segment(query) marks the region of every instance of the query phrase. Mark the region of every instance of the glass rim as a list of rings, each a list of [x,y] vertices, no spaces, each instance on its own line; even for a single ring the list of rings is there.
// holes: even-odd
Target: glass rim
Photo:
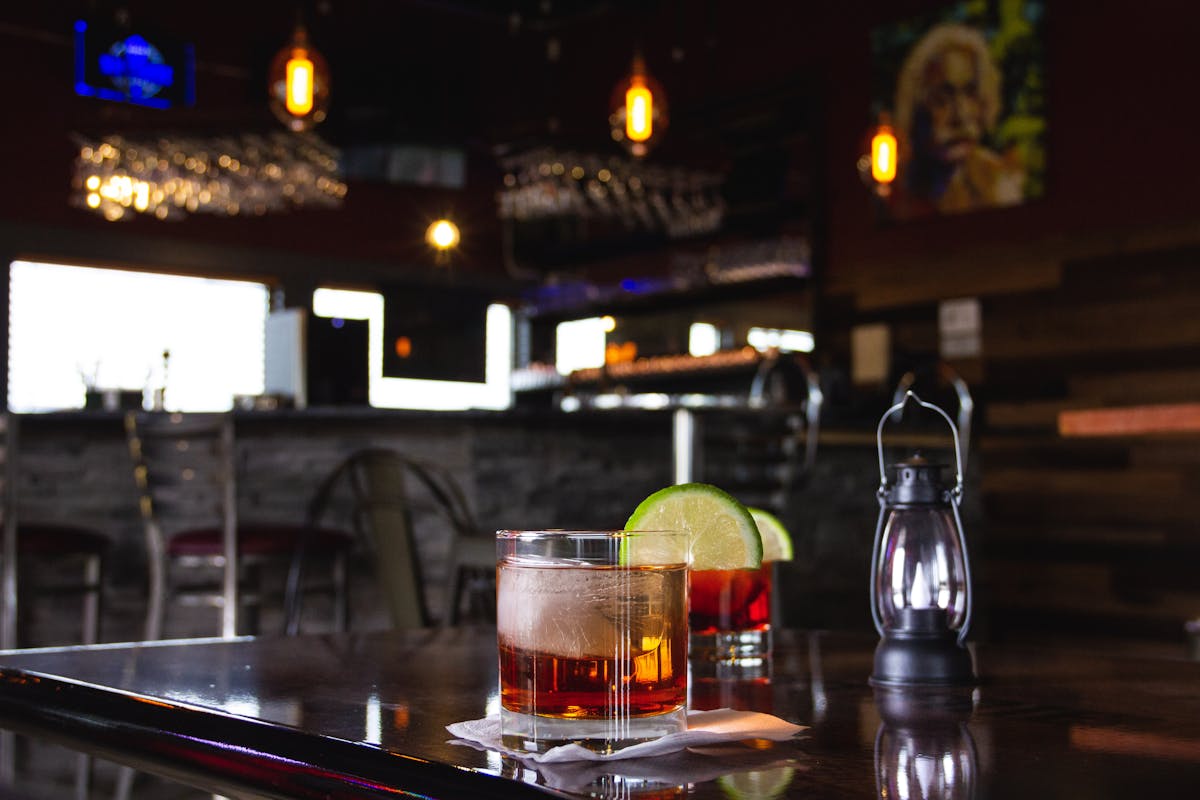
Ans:
[[[501,529],[496,531],[496,539],[618,539],[649,534],[662,535],[673,537],[688,536],[687,532],[679,529],[567,529],[542,528],[538,529]]]

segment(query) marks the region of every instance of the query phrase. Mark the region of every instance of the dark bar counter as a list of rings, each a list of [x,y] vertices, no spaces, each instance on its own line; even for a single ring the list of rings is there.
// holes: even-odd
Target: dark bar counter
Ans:
[[[455,475],[484,533],[504,528],[621,527],[641,498],[674,481],[673,411],[665,409],[586,409],[570,413],[544,408],[516,408],[505,411],[419,411],[354,407],[235,411],[239,517],[256,521],[294,523],[302,517],[319,484],[347,455],[361,448],[391,447],[414,459],[433,462]],[[785,584],[796,589],[819,586],[832,594],[859,590],[869,561],[868,547],[875,519],[873,439],[823,432],[829,443],[819,453],[822,505],[807,504],[798,487],[787,494],[786,508],[757,499],[764,486],[781,495],[782,447],[773,456],[715,437],[732,428],[732,421],[758,419],[763,411],[708,409],[699,412],[707,469],[697,470],[697,479],[716,483],[754,504],[774,509],[803,542],[804,557],[786,568],[806,574]],[[136,596],[145,580],[144,536],[137,508],[137,495],[120,412],[79,411],[20,416],[22,443],[16,483],[23,519],[84,523],[106,532],[115,543],[109,581],[113,597]],[[441,611],[449,538],[437,504],[415,482],[411,489],[415,535],[421,553],[426,596],[436,617]],[[107,618],[102,621],[101,642],[136,638],[141,630]],[[847,620],[808,613],[788,624],[846,628]],[[205,620],[175,626],[170,635],[195,636],[216,633]],[[29,646],[65,644],[71,640],[37,635],[38,628],[26,625]],[[828,587],[831,578],[852,573],[836,565],[857,560],[853,580],[843,587]],[[340,506],[332,508],[326,524],[347,528],[352,523]],[[811,600],[781,603],[785,610],[815,609]],[[857,603],[853,623],[866,623],[866,603]],[[820,575],[808,574],[817,564],[836,566]]]
[[[289,518],[307,503],[314,488],[347,454],[364,447],[394,447],[414,459],[434,461],[456,473],[481,519],[507,527],[551,524],[560,507],[591,512],[594,520],[573,520],[570,525],[595,525],[610,512],[624,516],[636,495],[617,496],[631,485],[645,494],[671,480],[671,414],[644,411],[566,414],[541,410],[475,411],[417,411],[352,407],[233,411],[238,459],[239,509],[259,518]],[[24,508],[105,520],[139,538],[132,469],[126,449],[121,413],[80,411],[19,415],[23,435],[18,489]],[[566,500],[561,505],[542,502],[540,495],[552,486]],[[574,502],[585,485],[591,502]],[[605,484],[594,480],[600,474],[607,475]]]
[[[693,665],[689,704],[694,708],[734,707],[768,712],[809,728],[789,743],[748,742],[717,749],[621,762],[540,766],[452,742],[445,725],[498,710],[495,631],[487,627],[421,631],[104,646],[0,654],[0,725],[221,794],[279,797],[516,797],[547,792],[566,796],[740,798],[887,798],[1176,797],[1193,796],[1200,770],[1200,663],[1085,650],[979,646],[974,653],[980,680],[975,689],[945,693],[876,693],[868,682],[875,639],[847,634],[780,631],[773,659],[756,674],[720,675]]]
[[[392,448],[415,460],[436,463],[456,478],[485,534],[500,528],[552,527],[621,527],[638,500],[671,481],[671,415],[647,412],[560,414],[541,410],[479,411],[415,411],[354,407],[234,411],[234,420],[239,518],[269,523],[295,523],[302,520],[321,482],[350,454],[363,448]],[[22,436],[15,485],[23,521],[60,521],[97,527],[114,542],[107,581],[111,597],[136,601],[146,581],[145,545],[133,472],[120,413],[83,411],[19,415]],[[435,616],[441,614],[450,534],[436,500],[414,482],[410,487],[414,532],[421,555],[426,595]],[[132,626],[110,616],[101,621],[101,641],[125,641],[140,636],[140,621]],[[37,634],[53,630],[54,618],[25,625],[27,647],[64,644],[70,639]],[[167,631],[172,637],[215,634],[209,618],[184,619]],[[352,528],[348,504],[335,502],[323,521],[333,527]],[[363,582],[353,598],[357,622],[369,622],[368,586]]]

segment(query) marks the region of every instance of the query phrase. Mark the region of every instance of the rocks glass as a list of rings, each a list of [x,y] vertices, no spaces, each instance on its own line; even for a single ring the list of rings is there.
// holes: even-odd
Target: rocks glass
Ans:
[[[497,532],[497,617],[501,695],[501,728],[505,747],[537,753],[570,742],[604,753],[686,729],[688,651],[687,592],[688,535],[672,531],[506,530]]]

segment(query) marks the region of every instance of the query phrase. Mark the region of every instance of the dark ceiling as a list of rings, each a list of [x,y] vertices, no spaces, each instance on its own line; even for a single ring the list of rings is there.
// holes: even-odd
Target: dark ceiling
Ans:
[[[65,103],[67,128],[90,134],[168,130],[215,134],[236,130],[278,130],[265,101],[268,63],[289,38],[297,17],[304,18],[313,45],[324,54],[333,76],[329,117],[316,133],[344,150],[374,147],[437,147],[462,151],[468,164],[467,190],[445,205],[495,214],[495,193],[503,176],[501,156],[541,146],[611,157],[624,156],[608,130],[609,101],[637,51],[667,92],[671,120],[665,136],[645,160],[646,164],[714,171],[725,176],[724,191],[729,203],[722,234],[748,238],[771,235],[809,220],[820,149],[814,142],[821,98],[806,49],[818,38],[824,8],[778,0],[747,6],[730,0],[210,0],[200,4],[163,3],[159,0],[82,0],[52,4],[7,4],[2,25],[25,42],[42,41],[69,48],[72,21],[125,22],[132,28],[194,43],[197,62],[197,106],[152,113],[123,104]],[[556,224],[524,227],[512,239],[518,260],[542,270],[642,252],[661,263],[654,249],[665,244],[662,237],[629,236],[593,223],[585,231]],[[383,186],[351,187],[351,206],[382,195]]]
[[[334,100],[322,135],[344,148],[391,143],[422,143],[460,147],[478,161],[539,146],[616,156],[624,153],[611,139],[607,118],[614,88],[628,71],[635,50],[640,52],[669,97],[670,125],[664,138],[646,160],[650,163],[715,171],[725,176],[724,194],[729,203],[724,232],[745,236],[773,235],[785,221],[807,216],[814,167],[812,141],[817,99],[810,76],[793,68],[773,68],[771,54],[755,50],[763,23],[785,22],[790,4],[767,3],[753,19],[730,2],[555,0],[381,2],[340,0],[306,5],[311,37],[325,53],[333,73]],[[660,232],[638,233],[590,221],[584,230],[570,221],[520,227],[514,239],[519,261],[546,268],[588,260],[610,260],[634,252],[651,253],[666,242]],[[263,32],[254,50],[259,74],[276,48],[289,3],[256,3],[256,28]]]
[[[127,19],[131,25],[194,42],[197,54],[199,107],[188,121],[262,116],[267,65],[288,38],[295,18],[303,17],[314,45],[326,56],[333,77],[330,116],[320,135],[342,146],[366,143],[429,143],[492,151],[550,142],[592,151],[614,150],[607,126],[608,102],[615,86],[628,71],[634,50],[642,52],[650,71],[667,89],[671,119],[669,134],[653,155],[662,161],[717,161],[729,151],[798,127],[813,95],[809,77],[790,68],[772,68],[772,61],[794,62],[796,58],[756,49],[766,26],[798,24],[793,3],[760,3],[751,17],[740,4],[719,0],[497,0],[210,0],[195,6],[139,0],[90,0],[57,6],[63,32],[74,17]],[[43,25],[48,11],[29,12]]]

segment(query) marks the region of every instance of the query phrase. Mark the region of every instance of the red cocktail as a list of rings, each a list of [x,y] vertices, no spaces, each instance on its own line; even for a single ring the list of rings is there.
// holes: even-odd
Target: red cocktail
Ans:
[[[762,658],[769,652],[770,613],[773,563],[765,561],[759,569],[743,570],[702,570],[689,572],[689,616],[692,656],[711,659]]]

